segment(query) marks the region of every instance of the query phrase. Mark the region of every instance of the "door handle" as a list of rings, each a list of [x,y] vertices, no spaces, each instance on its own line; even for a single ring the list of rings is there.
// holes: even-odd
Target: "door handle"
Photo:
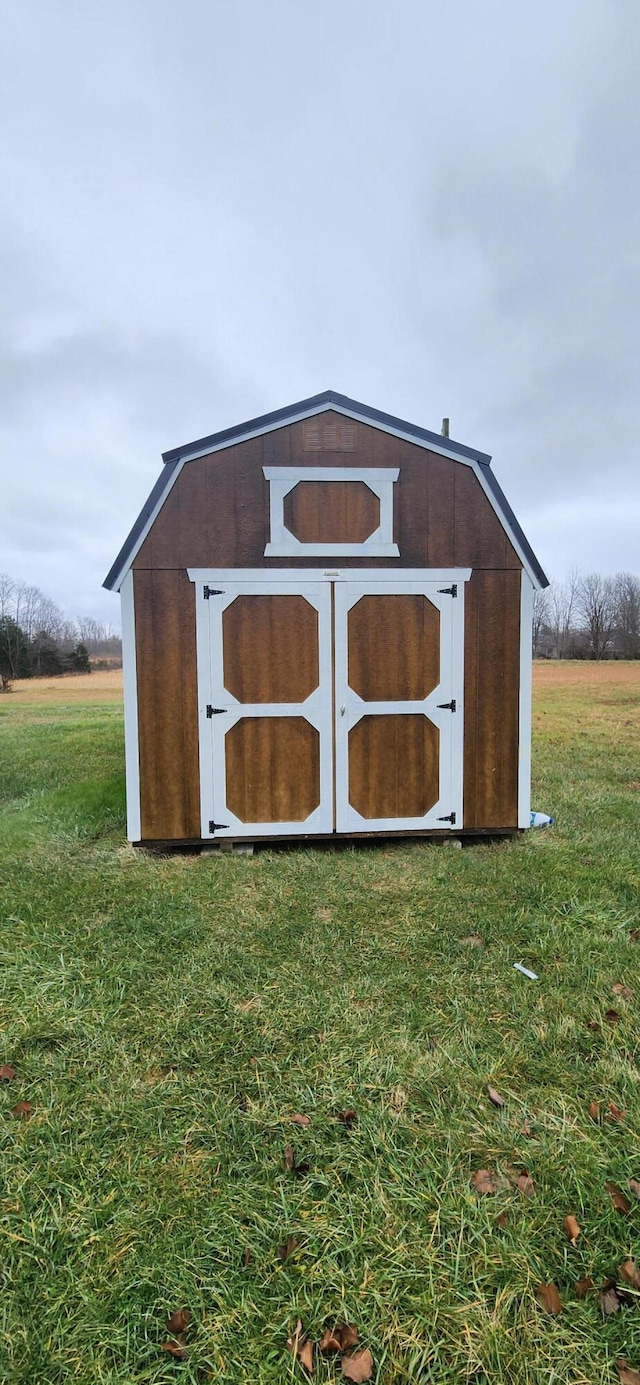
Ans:
[[[346,705],[342,704],[340,710],[340,716],[344,716],[346,712]]]

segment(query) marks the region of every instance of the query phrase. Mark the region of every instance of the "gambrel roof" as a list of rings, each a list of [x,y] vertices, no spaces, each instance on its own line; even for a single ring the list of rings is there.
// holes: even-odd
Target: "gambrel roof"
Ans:
[[[315,396],[170,450],[163,454],[163,469],[103,584],[107,589],[118,590],[182,467],[187,462],[320,413],[330,410],[390,433],[431,451],[472,467],[484,491],[535,586],[539,588],[548,586],[548,580],[514,514],[491,468],[489,455],[332,391],[326,391]]]

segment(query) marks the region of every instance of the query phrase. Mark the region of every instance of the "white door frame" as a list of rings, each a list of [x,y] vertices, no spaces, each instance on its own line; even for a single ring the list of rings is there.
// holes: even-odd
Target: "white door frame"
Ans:
[[[196,626],[201,814],[201,838],[277,836],[430,829],[459,831],[463,822],[464,588],[472,573],[472,568],[366,569],[328,567],[313,569],[187,569],[196,589]],[[443,692],[445,672],[441,658],[443,681],[422,703],[364,703],[347,688],[352,711],[342,719],[338,710],[345,700],[337,701],[336,729],[336,780],[346,775],[347,754],[346,733],[362,714],[389,711],[424,711],[450,739],[448,757],[451,790],[441,814],[455,813],[455,822],[433,821],[444,799],[437,804],[423,819],[364,820],[345,801],[353,818],[348,825],[333,822],[334,733],[333,722],[331,586],[335,587],[336,621],[336,687],[346,688],[346,613],[344,619],[345,641],[340,655],[337,615],[349,598],[343,584],[368,591],[420,591],[450,614],[450,685],[457,690],[445,697]],[[319,613],[319,687],[303,704],[241,704],[222,686],[222,612],[239,594],[288,594],[304,595]],[[320,806],[303,822],[245,823],[219,805],[226,803],[226,774],[222,720],[225,731],[242,716],[291,715],[304,716],[320,733]],[[437,701],[447,701],[456,696],[456,714],[437,708]],[[207,705],[229,708],[222,717],[207,717]],[[456,597],[436,591],[438,586],[455,586]],[[225,824],[211,831],[210,822]],[[205,599],[205,589],[218,593]]]

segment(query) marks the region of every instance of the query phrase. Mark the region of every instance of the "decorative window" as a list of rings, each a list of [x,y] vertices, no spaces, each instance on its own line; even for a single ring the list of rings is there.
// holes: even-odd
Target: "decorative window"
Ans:
[[[399,475],[399,469],[330,467],[268,467],[263,468],[270,490],[270,540],[265,549],[265,556],[398,556],[399,548],[393,541],[393,486]]]

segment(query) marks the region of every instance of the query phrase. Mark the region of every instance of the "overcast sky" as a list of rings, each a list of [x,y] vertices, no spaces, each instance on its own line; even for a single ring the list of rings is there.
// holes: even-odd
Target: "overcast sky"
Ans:
[[[0,0],[0,304],[0,569],[38,584],[67,611],[118,620],[118,600],[100,585],[161,467],[161,451],[330,387],[439,432],[442,415],[450,415],[452,437],[493,454],[495,471],[542,562],[553,576],[571,568],[640,571],[640,494],[638,474],[640,330],[639,257],[640,5],[637,0],[447,0],[100,0]]]

